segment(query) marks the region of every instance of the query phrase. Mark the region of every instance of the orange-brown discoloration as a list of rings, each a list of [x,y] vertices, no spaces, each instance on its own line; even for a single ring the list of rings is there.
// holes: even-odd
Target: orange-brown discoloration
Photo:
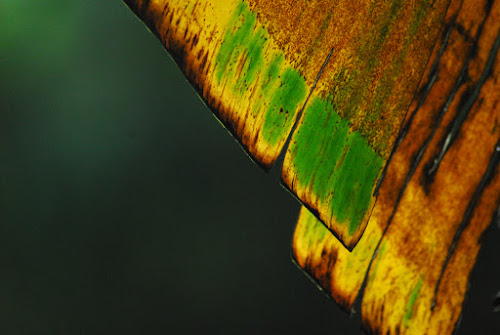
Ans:
[[[449,32],[448,43],[434,70],[432,65],[438,57],[446,35],[444,30],[409,113],[416,113],[407,119],[408,131],[393,156],[380,189],[378,200],[364,236],[351,255],[342,253],[342,245],[326,234],[322,243],[328,246],[336,261],[330,269],[308,267],[307,271],[315,278],[328,278],[333,297],[341,294],[340,302],[353,301],[359,290],[370,261],[366,254],[372,254],[382,236],[381,248],[372,265],[363,299],[362,312],[365,327],[375,333],[411,333],[444,334],[451,333],[460,314],[469,275],[480,247],[479,238],[490,223],[500,200],[500,173],[498,165],[485,187],[481,188],[490,161],[500,137],[500,94],[498,90],[500,79],[500,54],[496,59],[456,138],[449,147],[435,174],[428,178],[429,167],[441,150],[452,125],[458,118],[473,90],[480,81],[500,30],[500,2],[496,1],[488,13],[487,1],[452,1],[447,17],[448,27],[456,19]],[[300,254],[301,266],[317,256],[318,250],[309,250],[299,243],[304,237],[299,229],[294,239],[294,254]],[[420,280],[422,284],[413,304],[407,304]],[[441,273],[444,273],[438,288],[435,309],[431,308]],[[357,264],[348,271],[338,265],[348,262]],[[460,85],[455,86],[463,68],[466,74]],[[458,239],[456,248],[450,250],[456,235]],[[471,218],[467,222],[467,208],[472,210]],[[456,233],[465,222],[463,234]],[[371,240],[365,239],[367,233],[376,237]],[[382,235],[389,220],[390,224],[386,234]],[[406,179],[408,184],[401,194]],[[417,168],[411,174],[413,163]],[[447,263],[448,250],[452,252]],[[482,33],[480,28],[486,18]]]

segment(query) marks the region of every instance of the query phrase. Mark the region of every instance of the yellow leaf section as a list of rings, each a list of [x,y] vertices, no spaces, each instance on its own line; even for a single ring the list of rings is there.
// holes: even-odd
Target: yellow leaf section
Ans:
[[[346,309],[350,310],[362,283],[374,252],[378,250],[370,267],[362,303],[362,315],[365,329],[378,334],[450,334],[460,315],[468,278],[480,246],[479,238],[490,223],[500,200],[499,162],[500,116],[498,83],[500,79],[500,60],[498,54],[500,43],[500,2],[453,0],[447,13],[446,26],[426,70],[426,74],[411,107],[410,112],[380,188],[378,199],[364,235],[352,253],[348,253],[336,239],[327,233],[327,229],[303,208],[295,233],[293,243],[294,256],[301,267]]]
[[[373,255],[374,250],[382,235],[379,225],[368,225],[357,246],[350,253],[307,208],[302,207],[293,238],[293,246],[292,250],[294,260],[323,291],[332,296],[343,310],[350,312],[366,273],[366,269]]]
[[[316,73],[307,76],[301,75],[295,67],[299,67],[286,56],[264,26],[260,22],[256,13],[252,12],[246,2],[239,0],[124,0],[127,4],[147,25],[162,42],[196,90],[218,118],[239,141],[252,158],[265,169],[269,169],[279,154],[315,80]]]

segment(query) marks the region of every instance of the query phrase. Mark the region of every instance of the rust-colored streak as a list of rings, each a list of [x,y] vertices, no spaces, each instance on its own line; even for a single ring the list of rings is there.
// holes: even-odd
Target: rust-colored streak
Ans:
[[[447,319],[449,315],[460,315],[464,298],[468,288],[469,275],[476,261],[481,245],[481,238],[492,221],[491,213],[494,213],[500,201],[500,172],[497,165],[496,173],[492,175],[489,184],[482,194],[477,204],[470,221],[462,233],[454,251],[445,269],[435,297],[435,304],[432,311],[433,315],[430,319],[429,329],[436,329],[436,334],[442,334],[450,331],[452,326]],[[500,146],[496,148],[500,152]],[[456,324],[452,325],[456,328]]]

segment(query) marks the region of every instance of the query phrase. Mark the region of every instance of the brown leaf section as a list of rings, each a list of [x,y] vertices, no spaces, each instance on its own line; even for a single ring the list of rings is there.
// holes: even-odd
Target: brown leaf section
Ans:
[[[369,266],[362,304],[362,315],[365,329],[377,334],[450,334],[460,315],[468,278],[480,246],[480,237],[491,222],[500,201],[500,181],[498,164],[500,159],[500,58],[498,51],[500,43],[500,1],[453,0],[448,12],[446,25],[416,96],[379,190],[378,200],[364,236],[351,254],[344,252],[341,245],[331,236],[322,232],[326,228],[307,223],[307,215],[302,213],[294,238],[294,255],[300,265],[347,309],[351,308]],[[370,256],[375,250],[379,250],[370,266]],[[319,241],[314,247],[307,242],[315,238]]]

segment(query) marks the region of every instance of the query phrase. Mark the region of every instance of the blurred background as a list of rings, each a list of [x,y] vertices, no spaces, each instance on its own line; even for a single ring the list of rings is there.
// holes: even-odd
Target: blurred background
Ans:
[[[232,334],[361,334],[359,314],[349,317],[330,300],[290,261],[290,245],[299,205],[277,182],[277,176],[266,175],[246,155],[200,100],[157,40],[121,1],[1,0],[0,8],[0,334],[178,334],[205,333]],[[493,313],[493,299],[500,286],[500,230],[494,225],[484,239],[485,245],[473,274],[459,334],[500,334],[500,313]]]

